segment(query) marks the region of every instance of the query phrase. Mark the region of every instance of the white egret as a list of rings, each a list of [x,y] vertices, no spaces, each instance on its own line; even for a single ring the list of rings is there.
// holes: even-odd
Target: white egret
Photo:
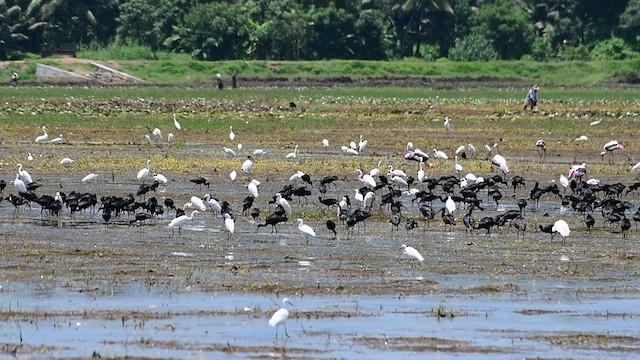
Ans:
[[[505,158],[501,155],[500,154],[496,154],[491,160],[492,165],[493,165],[499,168],[504,174],[509,173],[509,171],[510,171]]]
[[[389,171],[387,175],[405,177],[407,177],[406,173],[402,170],[398,169],[394,169],[392,165],[389,165]]]
[[[152,144],[152,142],[151,137],[147,134],[145,134],[145,137],[147,144]]]
[[[203,198],[204,198],[204,202],[211,207],[213,214],[215,218],[216,214],[221,213],[222,207],[218,201],[209,194],[205,194]]]
[[[457,155],[464,159],[466,159],[467,156],[466,149],[465,145],[460,145],[455,151],[455,155]]]
[[[287,304],[294,306],[287,297],[282,300],[282,307],[273,314],[269,321],[269,327],[276,327],[276,339],[278,336],[278,328],[281,324],[283,326],[286,336],[289,337],[286,328],[286,321],[289,315],[289,311],[286,307],[286,303]]]
[[[360,140],[358,146],[358,152],[360,152],[364,151],[368,144],[368,142],[367,140],[363,140],[363,135],[360,135]]]
[[[289,203],[280,193],[276,193],[276,197],[275,202],[283,207],[287,218],[290,219],[291,217],[292,212],[291,207]]]
[[[232,126],[230,126],[229,136],[230,140],[234,141],[232,140],[234,140],[236,135],[235,134],[233,131]]]
[[[174,142],[175,141],[175,137],[173,133],[169,133],[167,138],[167,142],[170,144]]]
[[[191,221],[195,215],[199,214],[199,210],[193,210],[189,216],[185,214],[175,218],[168,225],[168,227],[172,229],[172,235],[174,235],[174,231],[176,227],[178,228],[179,232],[180,235],[181,233],[181,228],[186,221]]]
[[[33,182],[32,177],[27,170],[23,169],[23,165],[21,164],[17,164],[18,173],[20,177],[21,180],[27,185]]]
[[[389,180],[393,183],[400,185],[407,186],[408,186],[408,183],[406,179],[400,176],[396,175],[392,175]]]
[[[192,196],[190,199],[190,204],[195,208],[201,211],[205,211],[206,209],[203,200],[196,196]]]
[[[238,150],[241,150],[243,148],[243,144],[242,143],[238,143],[236,146]]]
[[[233,181],[235,181],[237,177],[237,172],[234,170],[232,170],[229,175],[230,179]]]
[[[35,138],[35,142],[38,143],[45,142],[47,141],[49,137],[48,135],[46,126],[43,126],[42,129],[44,133],[44,134],[39,136]]]
[[[425,182],[424,181],[426,177],[425,171],[423,169],[423,161],[420,161],[419,166],[419,170],[417,174],[417,178],[419,183]]]
[[[153,135],[155,139],[158,144],[162,142],[162,134],[160,129],[159,128],[155,128],[152,132]]]
[[[229,239],[231,239],[231,237],[233,234],[235,230],[235,222],[230,215],[231,214],[225,213],[224,216],[224,224],[226,229],[229,233]]]
[[[66,157],[62,159],[61,159],[59,163],[59,164],[64,165],[72,164],[76,161],[70,158]]]
[[[156,181],[160,183],[165,184],[169,181],[168,180],[163,174],[158,174],[160,173],[156,174],[155,174],[153,178],[154,178],[154,181]]]
[[[227,147],[223,147],[223,151],[228,154],[234,157],[236,156],[236,154],[235,150],[232,149]]]
[[[420,262],[424,261],[424,257],[421,255],[419,251],[412,247],[405,244],[402,244],[403,252],[402,256],[411,259],[412,261],[416,260]]]
[[[602,120],[603,119],[598,119],[600,120],[592,121],[590,124],[590,126],[595,126],[600,124]]]
[[[433,149],[434,155],[434,156],[436,159],[447,160],[448,158],[448,156],[442,151],[435,149]]]
[[[561,174],[559,180],[559,181],[561,185],[566,191],[566,189],[569,185],[569,181],[568,178]]]
[[[173,119],[175,128],[179,130],[181,129],[181,124],[178,122],[177,117],[175,113],[173,113]]]
[[[31,153],[28,153],[27,159],[28,161],[32,161],[33,159],[33,157]]]
[[[358,155],[358,151],[357,150],[343,145],[341,148],[342,151],[348,154],[354,155]]]
[[[303,223],[303,220],[299,218],[296,222],[297,222],[297,226],[299,231],[308,236],[312,236],[315,237],[316,235],[315,231],[313,230],[311,226],[308,225]]]
[[[143,180],[149,177],[150,171],[150,164],[151,160],[149,158],[146,163],[146,167],[141,169],[136,176],[137,180]]]
[[[357,170],[353,171],[358,173],[359,179],[363,184],[370,188],[374,188],[376,187],[376,183],[374,179],[371,175],[367,174],[364,174],[362,170],[360,169],[355,169]]]
[[[455,163],[454,167],[456,172],[459,174],[463,169],[462,165],[458,163],[458,157],[456,156],[454,157]]]
[[[326,139],[322,139],[322,142],[324,148],[329,147],[329,140],[325,138]]]
[[[285,158],[290,159],[296,158],[297,155],[298,145],[295,145],[293,152],[286,154]]]
[[[373,177],[378,176],[380,174],[380,170],[379,168],[381,164],[382,161],[379,161],[376,167],[375,167],[370,170],[369,175]]]
[[[586,141],[588,140],[588,137],[586,135],[582,135],[580,136],[573,141],[579,142]]]
[[[252,196],[255,198],[257,198],[259,194],[258,189],[259,184],[260,186],[260,182],[258,180],[254,179],[252,179],[247,186],[248,189],[251,196]]]
[[[50,140],[50,142],[55,144],[59,144],[64,142],[64,138],[62,134],[60,134],[58,138],[57,136],[56,138]]]
[[[262,149],[256,149],[252,151],[252,155],[257,155],[255,156],[264,155],[266,154],[266,151]]]
[[[85,182],[94,181],[98,179],[98,174],[92,173],[91,173],[87,175],[80,181],[84,183]]]
[[[251,156],[247,156],[247,158],[243,163],[241,168],[244,173],[249,173],[252,171],[254,164],[254,160]]]
[[[14,183],[15,188],[18,193],[23,193],[27,192],[27,189],[25,184],[20,178],[20,177],[19,173],[17,173],[15,178]]]
[[[635,170],[640,169],[640,162],[636,163],[632,168],[632,170]]]

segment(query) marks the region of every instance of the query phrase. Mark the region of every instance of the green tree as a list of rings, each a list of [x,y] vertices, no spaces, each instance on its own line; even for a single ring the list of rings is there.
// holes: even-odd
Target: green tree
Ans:
[[[207,60],[238,59],[246,58],[249,45],[250,27],[250,20],[246,13],[243,5],[222,3],[209,3],[195,6],[186,14],[175,30],[176,37],[182,49],[192,54],[193,58]]]
[[[514,8],[510,2],[506,0],[498,0],[495,3],[481,7],[479,15],[479,19],[484,32],[487,38],[492,39],[493,45],[501,59],[518,59],[524,55],[529,53],[534,37],[533,28],[529,25],[527,13],[523,10],[518,8]]]
[[[343,9],[338,9],[332,3],[328,7],[322,8],[312,8],[309,13],[309,20],[307,33],[309,38],[305,57],[308,59],[343,59],[354,58],[356,45],[356,31],[355,24],[356,20],[354,16]]]
[[[89,1],[79,0],[40,0],[33,0],[34,8],[38,8],[40,20],[48,22],[45,32],[45,40],[51,43],[72,42],[80,44],[85,44],[96,42],[103,45],[112,40],[116,32],[119,7],[118,0],[93,0]]]
[[[396,50],[402,56],[412,55],[413,56],[418,56],[421,43],[429,43],[428,35],[431,30],[436,29],[445,32],[452,29],[442,28],[443,17],[454,15],[453,9],[448,0],[395,0],[392,6],[390,16],[394,25],[396,37]]]
[[[390,40],[387,36],[387,29],[391,26],[386,21],[382,13],[377,10],[364,10],[359,13],[359,16],[355,24],[356,40],[354,48],[354,57],[359,59],[374,60],[384,60],[390,57],[392,49],[392,44]]]
[[[273,1],[263,0],[250,0],[245,5],[249,15],[251,28],[249,52],[252,58],[263,59],[277,59],[296,60],[300,59],[301,53],[306,41],[306,27],[308,15],[295,0],[277,0]]]
[[[160,25],[160,15],[157,10],[160,6],[160,0],[129,0],[121,5],[120,11],[120,16],[118,20],[119,25],[117,29],[118,39],[124,43],[133,43],[149,47],[157,59],[156,53],[161,47],[164,40],[169,34],[163,34]]]
[[[448,51],[448,59],[455,61],[489,61],[494,59],[498,56],[495,50],[494,50],[490,41],[477,29],[468,35],[455,41],[455,46]]]
[[[638,49],[640,42],[640,0],[630,0],[627,5],[623,13],[619,17],[620,23],[621,35],[625,40],[631,44],[635,45],[636,49]]]

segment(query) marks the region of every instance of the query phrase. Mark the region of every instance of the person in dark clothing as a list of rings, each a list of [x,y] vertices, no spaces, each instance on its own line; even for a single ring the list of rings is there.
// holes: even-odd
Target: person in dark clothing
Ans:
[[[217,84],[218,89],[222,90],[224,87],[224,85],[221,74],[217,73],[219,74],[216,74]]]
[[[14,72],[11,77],[11,85],[16,86],[18,85],[19,76],[18,73]]]
[[[232,89],[237,89],[237,75],[235,71],[232,74]]]

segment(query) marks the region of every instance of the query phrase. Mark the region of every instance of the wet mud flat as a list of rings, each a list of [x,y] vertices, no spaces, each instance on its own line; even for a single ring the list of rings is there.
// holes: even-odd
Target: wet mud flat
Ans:
[[[3,243],[0,300],[3,353],[32,358],[81,358],[91,356],[157,358],[197,358],[224,355],[247,357],[342,358],[367,357],[382,353],[389,357],[423,354],[468,358],[559,357],[598,358],[605,357],[630,358],[638,356],[640,333],[637,329],[639,250],[635,226],[624,239],[619,232],[601,226],[588,234],[580,216],[567,211],[553,198],[542,199],[537,209],[528,208],[529,229],[523,238],[507,225],[502,230],[466,232],[462,223],[445,230],[440,218],[425,222],[410,199],[403,199],[408,215],[419,220],[419,227],[408,232],[402,227],[393,231],[386,210],[374,207],[374,216],[350,232],[339,224],[337,239],[324,227],[324,219],[336,219],[335,209],[327,210],[316,201],[291,200],[294,216],[303,218],[317,231],[317,237],[304,237],[292,221],[278,225],[278,234],[265,227],[259,229],[249,216],[238,214],[246,191],[244,182],[221,181],[212,191],[236,206],[236,231],[230,239],[219,215],[214,218],[209,209],[174,234],[166,227],[173,214],[132,224],[133,215],[125,215],[106,226],[98,211],[88,210],[71,218],[66,210],[60,218],[41,215],[37,205],[17,211],[7,202],[0,203],[0,239]],[[267,321],[285,295],[294,302],[287,328],[290,338],[268,327]],[[188,178],[179,178],[150,195],[185,200],[188,195],[206,191],[193,188]],[[123,194],[136,187],[135,182],[112,182],[108,180],[87,186],[87,190],[100,194]],[[565,218],[574,232],[562,242],[561,237],[534,231],[537,224],[550,224],[558,218]],[[426,260],[417,264],[401,257],[401,243],[417,247]],[[488,204],[481,214],[491,216],[517,207],[510,198],[498,206]],[[260,194],[273,194],[287,184],[286,180],[263,181]],[[360,186],[354,179],[345,179],[328,191],[332,196]],[[258,204],[268,214],[267,195]],[[526,197],[527,190],[519,190],[512,198]],[[445,206],[437,199],[433,208]]]

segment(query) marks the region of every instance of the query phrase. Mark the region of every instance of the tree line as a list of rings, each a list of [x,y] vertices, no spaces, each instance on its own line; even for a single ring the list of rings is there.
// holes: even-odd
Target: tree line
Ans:
[[[44,44],[73,43],[80,47],[102,47],[112,44],[133,44],[148,47],[155,54],[160,51],[187,53],[196,59],[207,60],[251,59],[282,60],[355,59],[378,60],[417,57],[432,61],[441,58],[462,61],[510,60],[527,58],[544,61],[555,59],[579,60],[600,59],[623,59],[637,56],[640,45],[640,0],[334,0],[243,0],[231,1],[175,0],[0,0],[0,59],[19,59],[30,53],[39,53]]]

